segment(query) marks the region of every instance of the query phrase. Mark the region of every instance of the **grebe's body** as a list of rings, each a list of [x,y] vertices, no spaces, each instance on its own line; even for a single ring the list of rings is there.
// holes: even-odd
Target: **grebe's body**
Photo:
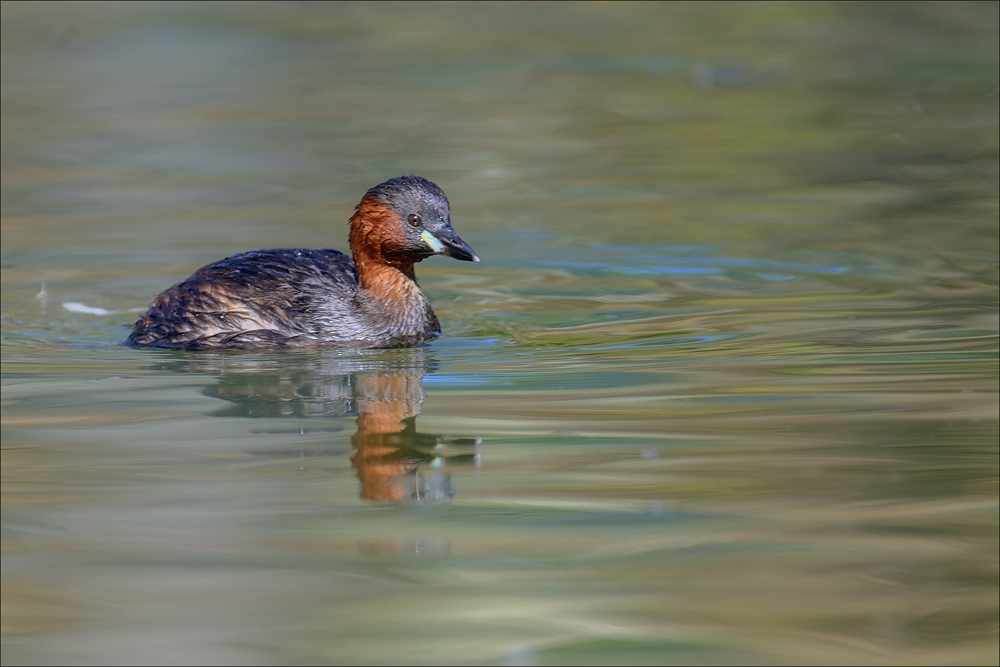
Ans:
[[[388,180],[368,191],[351,218],[349,242],[354,259],[334,249],[270,249],[238,254],[208,265],[156,297],[148,310],[136,323],[126,342],[131,345],[188,349],[240,348],[280,348],[310,346],[365,348],[409,347],[421,344],[441,334],[438,320],[416,281],[413,264],[435,254],[445,254],[460,260],[479,261],[473,250],[452,230],[448,200],[437,185],[413,175]]]

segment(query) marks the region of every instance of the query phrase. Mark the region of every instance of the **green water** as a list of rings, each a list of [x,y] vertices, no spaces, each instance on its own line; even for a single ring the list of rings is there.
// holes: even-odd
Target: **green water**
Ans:
[[[2,635],[4,664],[997,664],[998,553],[997,4],[352,3],[3,3],[2,204]],[[479,265],[432,257],[417,270],[447,334],[425,348],[368,352],[206,353],[131,350],[117,345],[150,298],[206,262],[263,247],[346,247],[346,218],[366,188],[404,172],[431,178],[450,195],[455,228],[483,259]]]

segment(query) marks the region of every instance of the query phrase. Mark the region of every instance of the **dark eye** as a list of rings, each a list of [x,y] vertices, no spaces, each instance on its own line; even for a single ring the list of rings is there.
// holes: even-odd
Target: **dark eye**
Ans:
[[[414,227],[418,227],[422,224],[422,219],[420,215],[416,214],[408,214],[407,220],[410,225]]]

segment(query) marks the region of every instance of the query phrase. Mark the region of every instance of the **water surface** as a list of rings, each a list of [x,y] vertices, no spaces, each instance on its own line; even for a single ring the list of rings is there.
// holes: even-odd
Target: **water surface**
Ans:
[[[3,3],[3,650],[5,663],[588,664],[991,664],[997,661],[997,9],[995,4],[616,4],[109,4]],[[476,265],[432,257],[417,269],[447,334],[426,347],[411,350],[200,353],[128,349],[117,345],[151,297],[205,263],[239,251],[268,247],[346,247],[346,217],[367,187],[407,172],[438,182],[451,197],[455,227],[484,260]]]

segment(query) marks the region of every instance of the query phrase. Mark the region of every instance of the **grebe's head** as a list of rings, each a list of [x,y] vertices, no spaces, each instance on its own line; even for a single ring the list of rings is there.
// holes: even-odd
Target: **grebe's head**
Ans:
[[[391,263],[410,263],[420,261],[435,254],[444,254],[456,259],[476,262],[480,261],[470,246],[458,236],[451,225],[449,201],[443,191],[435,183],[417,176],[409,175],[390,179],[370,189],[358,205],[351,221],[350,245],[355,255],[376,255]]]

